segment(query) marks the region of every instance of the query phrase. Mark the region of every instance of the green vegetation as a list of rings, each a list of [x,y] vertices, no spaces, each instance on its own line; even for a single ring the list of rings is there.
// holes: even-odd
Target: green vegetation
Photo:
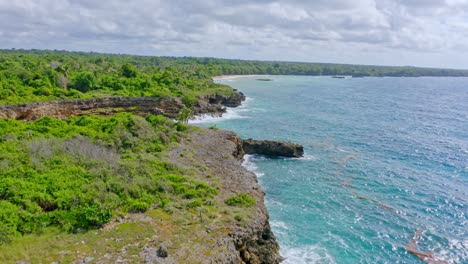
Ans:
[[[191,106],[195,102],[198,95],[219,93],[228,94],[232,93],[232,89],[227,86],[214,83],[211,78],[211,74],[203,67],[199,67],[192,63],[186,64],[172,63],[172,59],[134,56],[51,51],[34,51],[0,50],[0,104],[16,104],[41,101],[103,97],[109,96],[150,97],[181,97],[187,106]]]
[[[183,98],[187,106],[191,106],[196,100],[196,95],[233,92],[229,87],[214,83],[211,78],[217,75],[234,74],[308,75],[351,75],[356,77],[377,76],[468,76],[468,70],[435,69],[431,68],[377,66],[287,62],[230,60],[224,59],[182,57],[184,58],[139,56],[58,51],[24,50],[0,50],[0,104],[15,104],[28,102],[76,98],[85,98],[111,96],[175,96]]]
[[[76,77],[74,81],[74,85],[75,89],[84,93],[92,90],[96,88],[97,84],[97,80],[93,73],[88,71],[83,71],[85,72],[80,72]]]
[[[186,136],[187,127],[161,116],[150,115],[145,118],[124,113],[109,117],[85,116],[60,120],[47,117],[28,123],[0,118],[0,242],[7,242],[16,235],[43,232],[46,228],[55,227],[72,233],[102,226],[116,216],[134,212],[143,212],[155,205],[163,208],[176,201],[185,201],[188,208],[198,207],[218,193],[217,189],[204,182],[185,176],[183,172],[172,164],[162,161],[162,151]]]
[[[246,207],[253,207],[256,203],[256,199],[249,194],[247,193],[240,193],[240,194],[229,197],[225,202],[226,204],[231,206]]]
[[[187,124],[189,119],[193,116],[193,113],[191,109],[186,107],[184,107],[180,112],[177,118],[178,121],[184,123],[182,124]]]

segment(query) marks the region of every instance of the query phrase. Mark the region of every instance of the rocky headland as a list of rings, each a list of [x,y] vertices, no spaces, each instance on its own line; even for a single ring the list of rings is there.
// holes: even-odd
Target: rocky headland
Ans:
[[[102,243],[118,243],[122,248],[117,250],[95,251],[92,256],[81,255],[80,251],[76,251],[73,263],[86,263],[90,260],[99,263],[131,263],[135,261],[141,263],[246,263],[253,264],[280,263],[282,259],[279,253],[279,246],[270,227],[268,212],[264,203],[265,194],[254,173],[241,166],[244,154],[258,154],[270,156],[300,157],[304,154],[302,146],[292,143],[266,140],[240,139],[235,133],[228,131],[193,127],[188,137],[182,139],[180,143],[171,147],[166,160],[199,180],[218,187],[219,192],[216,197],[217,211],[210,212],[201,210],[195,215],[187,214],[182,210],[166,211],[156,207],[144,214],[132,214],[116,219],[95,233],[96,237],[89,241],[83,238],[84,245],[91,246],[103,236]],[[28,121],[47,116],[62,118],[89,114],[106,115],[121,112],[131,112],[139,115],[160,114],[173,118],[186,106],[180,98],[141,98],[108,97],[92,99],[45,102],[19,105],[0,106],[0,118],[9,118]],[[220,116],[226,111],[226,107],[238,107],[246,97],[237,90],[231,95],[211,95],[201,96],[197,102],[190,107],[195,115],[207,114]],[[239,194],[247,194],[255,199],[255,204],[250,208],[233,207],[226,204],[226,199]],[[133,235],[125,233],[126,239],[119,239],[129,224],[140,230]],[[133,248],[134,254],[129,254],[128,248]],[[126,241],[133,241],[129,245]]]
[[[279,246],[269,224],[269,216],[264,203],[264,197],[265,193],[259,184],[255,174],[241,166],[244,153],[242,146],[242,140],[234,133],[229,131],[208,129],[202,129],[191,134],[190,140],[186,140],[178,147],[171,150],[171,160],[181,167],[190,168],[202,163],[207,169],[203,174],[212,175],[220,180],[220,190],[217,200],[221,205],[230,196],[241,193],[247,193],[253,196],[256,201],[254,208],[243,209],[246,217],[241,221],[213,223],[205,228],[213,233],[216,234],[215,230],[221,229],[226,231],[215,238],[210,255],[205,257],[194,254],[184,263],[250,263],[254,264],[267,263],[279,263],[282,259],[279,253]],[[178,247],[205,247],[205,240],[195,243],[192,239],[187,239],[186,244]],[[174,257],[178,259],[178,253],[174,253]],[[181,155],[181,153],[190,153],[190,155]]]

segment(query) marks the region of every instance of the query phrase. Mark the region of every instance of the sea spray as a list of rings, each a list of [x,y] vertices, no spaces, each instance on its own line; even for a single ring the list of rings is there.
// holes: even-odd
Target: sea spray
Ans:
[[[241,114],[247,111],[249,111],[248,107],[253,99],[249,98],[245,98],[247,99],[242,103],[242,105],[238,107],[226,107],[226,112],[224,113],[220,116],[215,116],[208,114],[193,117],[190,121],[189,119],[189,124],[195,125],[199,124],[210,123],[218,122],[226,120],[235,119],[240,119],[249,118]]]

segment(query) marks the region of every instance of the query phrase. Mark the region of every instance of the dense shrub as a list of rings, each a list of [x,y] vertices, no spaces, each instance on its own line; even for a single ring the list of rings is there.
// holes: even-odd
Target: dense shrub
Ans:
[[[136,77],[137,75],[137,70],[135,66],[131,64],[127,63],[127,64],[122,65],[121,71],[123,76],[129,78]]]
[[[97,80],[93,73],[92,72],[84,71],[86,72],[81,72],[75,77],[73,85],[74,88],[82,92],[87,92],[94,89],[95,88],[97,84]]]
[[[245,193],[240,193],[240,194],[232,196],[225,200],[225,202],[226,204],[231,206],[246,207],[251,207],[255,205],[256,203],[256,199],[249,194]]]
[[[12,237],[19,234],[38,232],[50,226],[57,226],[64,230],[73,232],[101,226],[111,220],[115,212],[144,212],[154,204],[167,205],[172,197],[188,200],[188,207],[201,206],[200,201],[212,198],[218,191],[209,185],[184,176],[175,165],[161,161],[159,152],[168,148],[169,138],[162,139],[161,135],[177,133],[180,137],[185,135],[177,131],[177,124],[166,117],[150,115],[146,118],[124,113],[108,117],[86,116],[72,117],[67,120],[61,120],[47,117],[28,123],[7,119],[0,119],[0,241],[6,242]]]

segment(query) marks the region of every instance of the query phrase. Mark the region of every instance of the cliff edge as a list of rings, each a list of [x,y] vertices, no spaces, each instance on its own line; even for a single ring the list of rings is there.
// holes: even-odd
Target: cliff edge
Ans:
[[[93,114],[106,116],[121,112],[130,112],[138,115],[159,114],[172,118],[176,118],[178,114],[183,108],[187,106],[181,98],[175,97],[106,97],[102,98],[67,100],[40,102],[16,105],[0,105],[0,118],[8,118],[29,121],[38,119],[46,116],[64,119],[70,116],[77,116]],[[197,101],[190,107],[194,115],[209,114],[207,115],[220,116],[227,111],[225,107],[235,107],[240,105],[245,100],[245,96],[239,91],[234,91],[231,95],[215,94],[199,96]]]
[[[232,213],[243,216],[241,221],[229,221],[224,223],[222,228],[228,228],[224,234],[216,238],[216,245],[213,249],[212,254],[203,259],[193,259],[191,263],[235,263],[249,263],[253,264],[262,263],[279,263],[282,259],[279,253],[279,246],[269,224],[269,216],[264,203],[265,192],[259,184],[255,174],[241,166],[243,154],[242,141],[235,133],[228,131],[205,129],[201,129],[197,132],[191,133],[190,140],[185,140],[179,148],[174,148],[171,152],[171,161],[182,167],[191,168],[201,163],[206,167],[203,173],[220,180],[219,193],[216,200],[220,204],[224,204],[227,198],[240,193],[246,193],[255,198],[256,202],[252,208],[238,210]],[[213,230],[220,228],[216,223],[207,228]],[[183,153],[190,153],[190,155],[180,155]]]

